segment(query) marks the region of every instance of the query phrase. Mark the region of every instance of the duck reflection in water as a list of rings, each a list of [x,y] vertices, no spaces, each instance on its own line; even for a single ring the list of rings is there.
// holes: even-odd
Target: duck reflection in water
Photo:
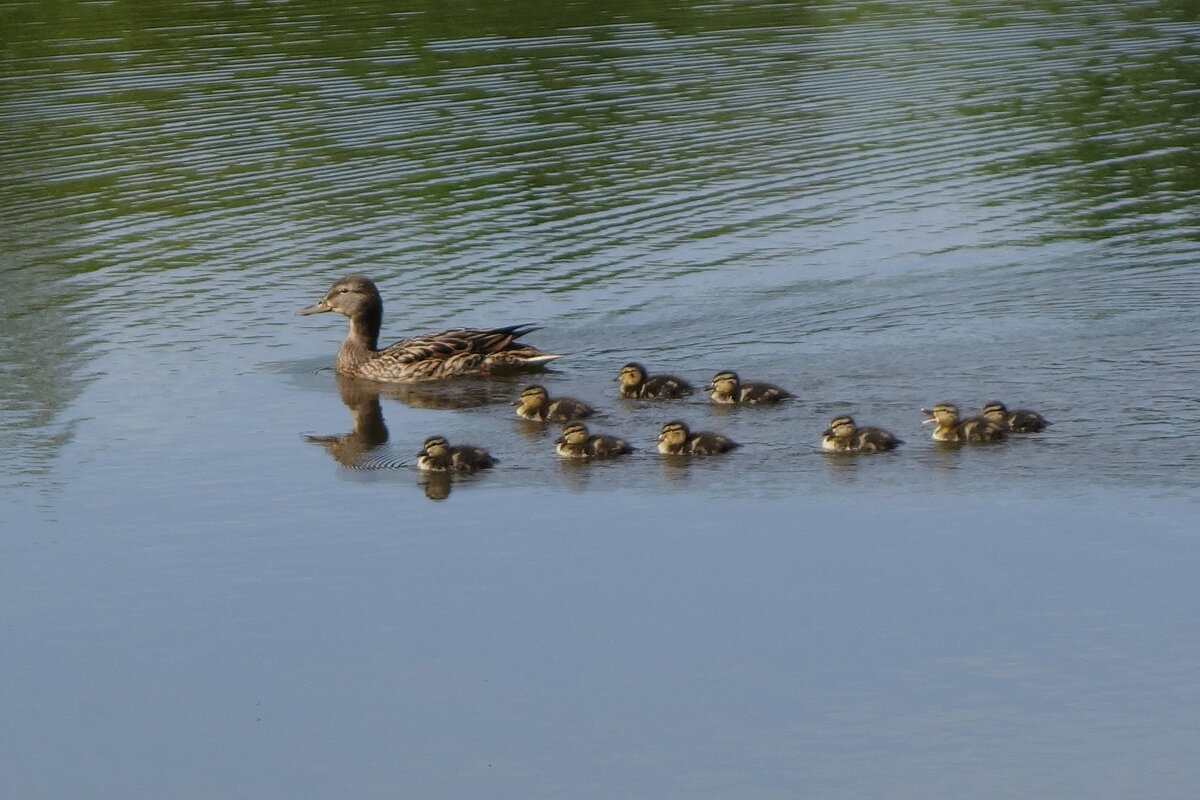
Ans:
[[[500,405],[509,403],[515,378],[501,377],[463,378],[412,384],[375,384],[377,391],[386,397],[414,408],[446,410],[474,408],[490,405]]]
[[[450,473],[444,472],[422,472],[418,485],[423,486],[426,498],[437,501],[446,500],[450,494],[453,479]]]
[[[338,464],[347,469],[371,471],[397,470],[412,466],[407,460],[392,453],[388,446],[389,432],[382,413],[380,398],[381,394],[393,399],[398,389],[405,399],[412,399],[409,390],[419,388],[383,384],[373,381],[338,375],[337,380],[339,396],[350,412],[353,428],[349,433],[337,435],[306,435],[304,440],[322,445]],[[434,407],[458,408],[479,405],[475,401],[483,395],[490,399],[496,395],[496,391],[477,387],[464,387],[466,391],[456,395],[467,402],[466,406],[444,404],[451,402],[457,393],[440,391],[435,386],[424,386],[432,392],[424,396],[438,398]],[[449,473],[423,472],[417,482],[431,500],[441,500],[448,497],[453,479]]]
[[[388,441],[389,433],[382,414],[380,403],[380,385],[373,382],[338,375],[337,381],[340,398],[350,411],[353,429],[347,434],[322,436],[308,435],[304,437],[307,441],[323,445],[338,464],[353,469],[373,468],[377,459],[367,456]]]

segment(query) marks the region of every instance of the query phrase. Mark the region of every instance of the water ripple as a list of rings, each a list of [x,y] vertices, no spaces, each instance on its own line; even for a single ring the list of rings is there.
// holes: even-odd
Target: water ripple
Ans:
[[[47,263],[72,275],[88,337],[109,370],[142,375],[169,368],[179,352],[202,353],[214,373],[272,347],[306,358],[336,345],[337,333],[300,325],[290,316],[340,274],[363,270],[378,277],[387,292],[389,333],[508,319],[542,321],[578,352],[580,368],[607,371],[609,360],[637,356],[665,362],[739,365],[798,381],[820,380],[833,397],[880,396],[883,385],[895,389],[897,409],[960,384],[1051,396],[1110,418],[1141,412],[1112,398],[1146,394],[1177,397],[1196,374],[1197,234],[1197,61],[1187,55],[1193,24],[1145,18],[1131,31],[1123,3],[1054,10],[983,2],[945,8],[828,6],[805,11],[747,6],[745,20],[729,25],[728,9],[689,10],[678,30],[663,21],[592,19],[534,36],[480,28],[423,33],[423,15],[398,15],[362,28],[343,17],[283,12],[260,25],[214,18],[211,9],[125,35],[43,40],[36,25],[14,27],[3,109],[3,245],[21,256],[8,273]],[[794,365],[799,353],[819,372]]]

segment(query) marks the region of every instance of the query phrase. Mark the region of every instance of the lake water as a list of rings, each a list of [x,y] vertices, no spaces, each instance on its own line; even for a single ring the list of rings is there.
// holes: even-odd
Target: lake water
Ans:
[[[1180,798],[1200,786],[1200,533],[1200,25],[1194,5],[1179,2],[613,3],[138,3],[0,3],[0,516],[0,786],[16,798],[728,798]],[[539,324],[528,342],[567,355],[537,381],[602,409],[592,429],[620,434],[643,449],[621,462],[564,465],[551,452],[556,430],[518,422],[508,404],[530,379],[470,380],[430,388],[339,384],[330,369],[345,319],[294,316],[350,271],[375,277],[385,297],[384,340],[457,325]],[[615,397],[615,373],[630,359],[702,383],[723,368],[786,386],[798,399],[777,408],[717,408],[702,399],[634,404]],[[972,410],[993,398],[1044,412],[1051,429],[985,448],[935,446],[918,409],[946,400]],[[411,468],[421,440],[434,433],[487,446],[502,462],[487,474],[438,482]],[[847,412],[906,439],[900,451],[866,458],[822,455],[817,439],[832,416]],[[680,463],[653,453],[656,430],[673,417],[744,442],[731,456]]]

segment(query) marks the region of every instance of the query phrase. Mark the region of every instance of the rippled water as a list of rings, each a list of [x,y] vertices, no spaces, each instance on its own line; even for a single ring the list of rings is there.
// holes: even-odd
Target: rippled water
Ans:
[[[0,614],[12,652],[0,695],[6,731],[0,778],[27,796],[480,796],[1177,797],[1194,787],[1197,593],[1191,575],[1199,459],[1200,25],[1188,4],[1086,3],[584,5],[258,4],[0,3],[0,270],[9,303],[0,319]],[[469,381],[434,387],[339,386],[328,367],[345,328],[342,318],[294,316],[351,271],[372,274],[385,294],[384,340],[452,325],[538,323],[530,342],[569,355],[538,380],[602,408],[593,428],[621,434],[644,449],[624,462],[571,466],[550,455],[554,431],[518,423],[507,404],[524,381]],[[613,394],[616,369],[633,359],[702,383],[721,368],[786,385],[799,399],[776,409],[622,402]],[[1043,411],[1055,426],[994,448],[951,449],[929,443],[918,409],[946,399],[972,409],[994,398]],[[440,483],[410,469],[419,441],[432,432],[485,444],[503,460],[491,473]],[[652,454],[657,427],[676,416],[744,442],[734,456],[680,465]],[[824,424],[845,411],[905,438],[901,451],[873,458],[832,458],[816,450]]]

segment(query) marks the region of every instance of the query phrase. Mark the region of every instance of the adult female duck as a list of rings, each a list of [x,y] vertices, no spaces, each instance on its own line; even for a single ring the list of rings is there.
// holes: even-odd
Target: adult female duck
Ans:
[[[337,354],[335,368],[338,374],[387,382],[413,382],[534,368],[559,357],[516,342],[517,338],[534,329],[530,324],[486,329],[458,328],[404,339],[383,349],[377,349],[383,310],[382,299],[375,284],[364,275],[355,274],[339,279],[318,304],[297,313],[306,315],[335,311],[349,317],[349,331]]]

